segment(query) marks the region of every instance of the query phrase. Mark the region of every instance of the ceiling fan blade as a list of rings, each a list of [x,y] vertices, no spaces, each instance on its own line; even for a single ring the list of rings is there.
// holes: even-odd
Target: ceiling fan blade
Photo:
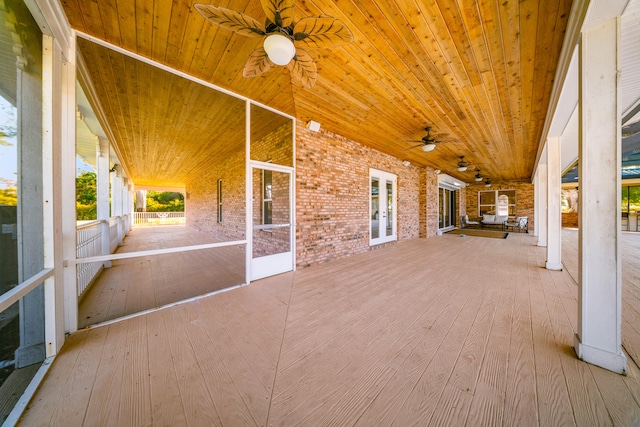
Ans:
[[[277,27],[287,27],[293,25],[294,9],[293,0],[261,0],[262,7],[269,20],[271,20]]]
[[[273,65],[273,64],[269,59],[264,49],[265,48],[260,47],[252,52],[247,61],[244,68],[243,73],[243,77],[249,78],[256,77],[269,71]]]
[[[417,145],[404,149],[401,151],[405,151],[413,149],[419,147],[423,146],[425,144],[417,144]]]
[[[335,18],[328,16],[319,16],[317,17],[309,17],[301,19],[294,27],[294,40],[301,44],[311,48],[321,48],[337,46],[349,43],[353,41],[353,35],[343,22]]]
[[[315,85],[317,78],[317,68],[315,62],[307,52],[302,49],[298,48],[296,50],[296,54],[292,61],[287,65],[293,77],[297,78],[306,88],[311,88]]]
[[[224,8],[206,4],[195,4],[194,7],[200,14],[212,23],[224,29],[229,30],[242,35],[252,37],[261,37],[266,34],[260,22],[253,18],[240,12]]]

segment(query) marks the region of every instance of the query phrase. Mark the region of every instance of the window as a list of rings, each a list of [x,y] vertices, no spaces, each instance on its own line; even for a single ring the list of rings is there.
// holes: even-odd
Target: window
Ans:
[[[486,214],[516,216],[516,190],[491,190],[489,191],[478,191],[478,212],[480,216]]]
[[[218,223],[222,223],[222,179],[217,180],[217,196],[218,206],[217,221]]]
[[[43,86],[43,40],[41,30],[22,0],[5,0],[0,3],[0,55],[2,67],[0,74],[0,299],[4,307],[0,312],[0,394],[3,398],[0,408],[0,424],[3,423],[29,383],[29,377],[35,374],[21,368],[41,363],[45,358],[45,287],[40,278],[45,271],[45,221],[52,226],[51,218],[46,215],[43,199],[45,191],[43,183],[52,179],[43,167]],[[18,301],[12,291],[24,292]]]
[[[272,171],[268,170],[262,170],[262,224],[272,224]],[[271,231],[271,229],[264,229],[264,231]]]

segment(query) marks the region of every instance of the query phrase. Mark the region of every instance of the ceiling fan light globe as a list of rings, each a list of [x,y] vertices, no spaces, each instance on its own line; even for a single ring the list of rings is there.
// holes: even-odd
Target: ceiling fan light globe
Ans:
[[[274,64],[282,66],[287,65],[295,55],[296,51],[292,40],[285,36],[278,34],[271,34],[265,38],[263,46],[269,58]]]
[[[459,166],[457,170],[460,172],[465,172],[467,170],[467,166]]]
[[[480,176],[476,176],[475,179],[476,182],[479,182],[483,180],[484,179]]]
[[[429,152],[434,150],[436,148],[436,144],[432,144],[426,144],[422,146],[422,150],[425,152]]]

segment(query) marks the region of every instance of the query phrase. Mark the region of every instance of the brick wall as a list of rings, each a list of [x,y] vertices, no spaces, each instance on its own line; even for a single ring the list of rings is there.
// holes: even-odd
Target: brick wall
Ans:
[[[439,222],[438,182],[438,176],[431,168],[423,169],[424,173],[424,192],[425,190],[424,199],[424,209],[426,213],[425,236],[420,237],[427,237],[427,238],[436,236],[438,232]]]
[[[472,220],[478,217],[478,192],[489,190],[503,190],[511,189],[516,191],[516,212],[517,216],[528,216],[529,226],[529,230],[534,230],[534,185],[526,181],[506,181],[502,182],[492,182],[492,186],[488,188],[481,182],[477,183],[473,182],[466,189],[466,212]]]
[[[578,226],[579,217],[578,216],[578,212],[570,211],[568,212],[563,212],[562,215],[562,227],[570,227],[577,228]]]
[[[246,231],[246,214],[245,195],[246,191],[245,180],[245,154],[242,150],[227,158],[212,158],[210,167],[195,181],[186,183],[185,188],[187,195],[185,202],[186,225],[197,230],[210,235],[219,241],[244,240]],[[218,179],[222,179],[222,197],[223,203],[222,210],[223,216],[221,224],[217,222],[218,203],[217,194],[217,183]]]
[[[251,159],[257,161],[268,162],[278,165],[293,166],[293,131],[292,123],[288,122],[259,140],[251,143]],[[291,228],[273,228],[264,230],[254,230],[252,246],[253,257],[262,256],[291,251],[290,238]],[[277,224],[289,223],[289,175],[281,172],[270,172],[272,197],[271,207],[272,223]],[[253,224],[263,224],[263,202],[262,197],[264,176],[260,170],[253,170]]]
[[[421,181],[430,182],[432,173],[420,172],[425,170],[414,166],[404,167],[401,160],[377,151],[335,134],[323,131],[316,133],[310,131],[299,122],[296,130],[297,134],[296,159],[297,265],[303,267],[344,257],[369,250],[369,169],[373,168],[396,174],[398,187],[397,202],[398,221],[397,234],[399,241],[419,237],[421,225],[421,201],[426,200],[420,193]],[[431,232],[428,228],[432,215],[427,206],[423,222],[427,222],[427,233]]]
[[[185,205],[187,226],[208,234],[220,241],[241,240],[245,238],[246,229],[245,180],[245,151],[241,150],[226,158],[212,158],[208,169],[196,180],[185,184],[188,195]],[[270,161],[276,164],[292,165],[293,149],[291,124],[285,124],[260,140],[251,143],[251,159],[265,162]],[[275,230],[271,232],[257,232],[254,241],[254,253],[262,255],[277,252],[289,244],[288,230]],[[261,175],[256,171],[254,192],[254,218],[257,224],[261,219]],[[223,196],[223,223],[217,223],[218,202],[217,197],[217,182],[222,178]],[[275,222],[288,221],[288,209],[284,214],[282,208],[276,204],[273,208]],[[282,185],[281,174],[276,174],[274,190],[280,194],[284,191],[288,193],[288,187]],[[237,145],[242,148],[245,144],[241,142]],[[281,202],[284,198],[277,197]]]
[[[437,176],[432,169],[403,165],[401,160],[329,132],[311,132],[300,122],[297,127],[296,156],[296,225],[297,267],[303,267],[345,257],[370,250],[369,241],[370,167],[397,175],[397,237],[399,241],[421,237],[437,236],[438,223]],[[222,240],[245,239],[245,181],[244,151],[226,159],[212,159],[211,167],[197,181],[186,183],[188,198],[186,202],[187,225]],[[252,158],[263,161],[271,160],[275,163],[285,163],[293,151],[284,142],[291,130],[281,128],[258,143],[252,145]],[[279,247],[285,239],[274,230],[258,233],[254,239],[261,243],[255,255],[273,252],[270,246]],[[218,179],[223,179],[223,223],[217,223],[217,199],[216,184]],[[256,187],[254,197],[254,214],[260,215],[261,205],[260,189]]]

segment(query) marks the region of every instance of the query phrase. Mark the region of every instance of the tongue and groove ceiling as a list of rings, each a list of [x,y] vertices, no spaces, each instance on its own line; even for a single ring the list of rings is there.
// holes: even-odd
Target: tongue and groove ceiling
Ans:
[[[459,155],[494,180],[529,179],[533,170],[572,0],[339,0],[296,0],[295,20],[324,13],[342,20],[354,34],[353,43],[329,49],[308,50],[318,66],[318,82],[310,90],[291,78],[286,67],[277,67],[257,78],[247,79],[242,76],[243,65],[262,39],[244,37],[210,24],[192,6],[205,0],[61,0],[72,28],[289,114],[304,122],[312,119],[321,123],[322,128],[415,164],[434,167],[469,182],[476,171],[456,172]],[[129,168],[135,183],[178,186],[204,167],[189,153],[201,153],[197,160],[203,163],[208,155],[226,155],[230,145],[208,143],[213,137],[222,137],[230,116],[214,122],[210,118],[222,111],[229,113],[243,107],[232,97],[208,93],[210,89],[196,88],[167,73],[125,65],[123,57],[85,40],[79,40],[79,49],[91,76],[109,128],[127,165],[142,164],[146,167]],[[258,0],[221,0],[210,3],[243,12],[263,22],[266,17]],[[418,140],[425,135],[424,127],[432,126],[431,135],[444,142],[427,154],[407,140]],[[164,164],[164,170],[154,173],[152,165]]]

